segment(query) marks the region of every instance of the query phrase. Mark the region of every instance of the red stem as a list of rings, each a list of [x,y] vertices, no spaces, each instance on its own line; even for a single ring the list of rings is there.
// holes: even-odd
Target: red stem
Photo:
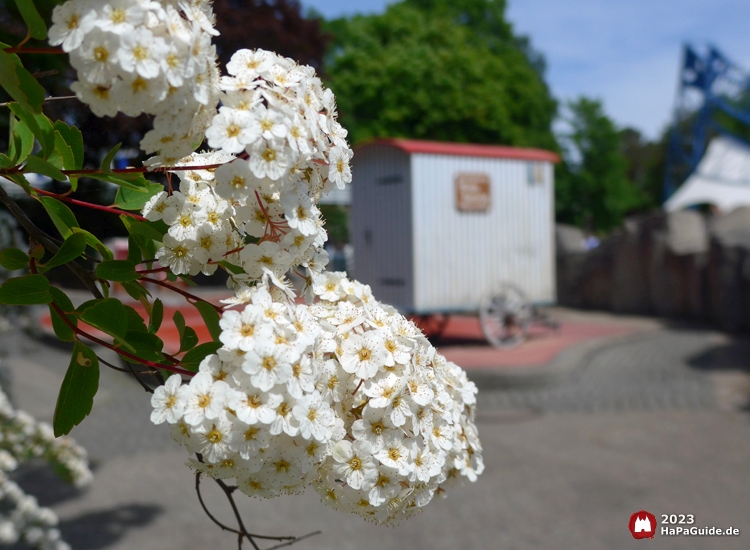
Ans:
[[[196,374],[176,366],[155,363],[141,358],[123,350],[82,330],[69,320],[63,310],[55,302],[49,302],[53,308],[74,333],[115,352],[119,355],[126,358],[153,368],[161,369],[187,376],[193,376]]]
[[[168,271],[170,269],[167,267],[161,267],[159,268],[150,269],[142,270],[136,270],[136,273],[142,274],[146,274],[164,272]]]
[[[116,208],[91,203],[70,198],[66,196],[36,188],[33,189],[38,193],[47,196],[53,197],[59,200],[73,204],[89,208],[103,211],[116,214],[129,216],[137,219],[140,221],[146,221],[146,218],[137,214]]]
[[[16,47],[4,49],[5,53],[14,54],[18,53],[27,54],[64,54],[65,52],[60,48],[31,48],[21,47],[26,42],[24,41]]]
[[[84,337],[104,347],[113,351],[121,356],[154,368],[159,368],[183,375],[194,376],[195,373],[175,366],[154,363],[136,356],[125,351],[84,331],[69,320],[66,314],[59,305],[52,301],[50,305],[64,322],[76,335]],[[36,260],[32,257],[30,260],[30,270],[33,274],[37,273],[36,264]],[[172,356],[167,356],[171,359],[174,360]]]
[[[139,280],[153,283],[169,289],[177,293],[182,295],[190,302],[191,300],[196,301],[204,302],[209,304],[213,307],[220,313],[223,311],[223,308],[212,303],[207,300],[201,298],[183,290],[171,284],[161,280],[155,279],[148,277],[143,277]]]

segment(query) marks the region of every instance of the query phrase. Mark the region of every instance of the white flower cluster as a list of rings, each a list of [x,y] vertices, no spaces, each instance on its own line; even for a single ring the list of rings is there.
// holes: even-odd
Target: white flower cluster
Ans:
[[[327,504],[381,523],[396,522],[418,512],[439,491],[462,476],[474,481],[483,468],[481,447],[473,421],[476,389],[461,369],[438,354],[415,325],[389,307],[375,301],[368,286],[345,278],[343,272],[313,275],[312,291],[320,300],[311,306],[294,303],[284,291],[265,282],[243,292],[234,302],[248,301],[241,310],[227,310],[220,321],[222,349],[205,359],[188,385],[176,374],[154,392],[152,422],[172,424],[173,437],[202,458],[192,465],[215,478],[236,478],[239,489],[247,495],[268,497],[301,491],[312,482]]]
[[[140,147],[149,153],[158,151],[166,159],[176,160],[193,151],[203,140],[203,134],[215,111],[218,100],[218,75],[215,48],[211,43],[211,35],[219,34],[213,28],[214,17],[209,0],[69,0],[53,10],[49,39],[50,44],[59,45],[68,53],[79,78],[71,87],[81,101],[88,104],[96,116],[115,116],[119,110],[130,117],[145,113],[154,115],[154,129],[145,134]]]
[[[88,484],[92,478],[85,450],[68,437],[55,438],[51,426],[37,421],[25,412],[14,409],[4,393],[0,390],[0,544],[15,544],[20,541],[32,547],[42,550],[69,550],[69,545],[63,541],[57,528],[58,519],[52,510],[39,506],[35,497],[27,494],[14,482],[8,478],[7,473],[16,469],[19,463],[34,458],[44,458],[65,480],[80,486]]]
[[[342,187],[352,179],[349,164],[352,153],[345,140],[346,133],[337,122],[333,94],[322,86],[311,67],[300,67],[289,60],[263,50],[239,50],[226,67],[234,76],[222,77],[223,104],[206,132],[209,145],[218,149],[214,153],[194,154],[178,163],[178,167],[224,163],[215,170],[175,170],[181,177],[180,190],[170,194],[163,192],[155,196],[144,206],[143,215],[150,220],[162,220],[170,227],[156,258],[176,274],[213,274],[219,261],[227,261],[243,269],[244,273],[232,276],[233,282],[247,284],[260,278],[266,269],[279,277],[295,266],[304,265],[312,272],[320,272],[329,259],[322,247],[327,237],[317,204],[321,195],[336,185]],[[232,156],[241,153],[246,159]]]

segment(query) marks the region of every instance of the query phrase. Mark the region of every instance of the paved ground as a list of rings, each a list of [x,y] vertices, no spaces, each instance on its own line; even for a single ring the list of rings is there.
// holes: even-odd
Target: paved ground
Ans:
[[[479,426],[487,468],[479,482],[454,489],[445,500],[431,503],[423,514],[393,529],[374,526],[324,507],[313,493],[267,501],[241,499],[248,526],[267,534],[300,534],[319,529],[324,533],[298,544],[296,548],[376,549],[391,548],[426,549],[617,549],[637,544],[664,549],[736,549],[750,547],[750,408],[750,340],[733,340],[713,331],[687,327],[662,327],[654,321],[608,317],[606,322],[631,329],[606,337],[589,338],[566,348],[548,363],[523,369],[477,368],[469,372],[480,383]],[[183,464],[187,456],[161,430],[149,424],[149,396],[122,374],[104,370],[93,414],[71,434],[87,447],[96,466],[94,486],[80,493],[63,485],[42,468],[27,468],[19,473],[20,481],[60,514],[64,536],[78,549],[236,548],[235,538],[220,531],[203,515],[193,491],[193,477]],[[12,390],[18,406],[49,420],[68,359],[64,351],[14,334],[0,338],[1,361],[12,375]],[[655,514],[695,514],[697,526],[739,527],[742,534],[736,538],[673,538],[657,536],[653,542],[634,542],[627,530],[629,515],[644,508]],[[566,311],[570,322],[606,324],[601,316]],[[209,502],[223,518],[229,515],[219,494],[209,491]]]

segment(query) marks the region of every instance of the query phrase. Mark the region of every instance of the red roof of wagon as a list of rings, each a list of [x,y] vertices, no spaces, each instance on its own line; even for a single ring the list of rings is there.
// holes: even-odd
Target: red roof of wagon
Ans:
[[[415,153],[498,158],[534,161],[559,162],[560,158],[558,154],[546,150],[531,148],[444,142],[407,139],[399,138],[379,138],[361,145],[356,149],[362,149],[374,145],[387,145],[395,147],[409,154]]]

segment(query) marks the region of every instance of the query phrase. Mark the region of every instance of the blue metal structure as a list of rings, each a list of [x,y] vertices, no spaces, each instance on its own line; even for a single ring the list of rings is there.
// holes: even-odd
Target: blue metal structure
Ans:
[[[710,138],[717,134],[731,135],[742,141],[748,142],[730,130],[720,120],[722,116],[741,122],[750,129],[750,74],[729,59],[713,46],[701,48],[686,43],[683,49],[683,59],[679,79],[675,108],[670,133],[664,189],[664,200],[668,199],[680,184],[689,176],[703,156]]]

